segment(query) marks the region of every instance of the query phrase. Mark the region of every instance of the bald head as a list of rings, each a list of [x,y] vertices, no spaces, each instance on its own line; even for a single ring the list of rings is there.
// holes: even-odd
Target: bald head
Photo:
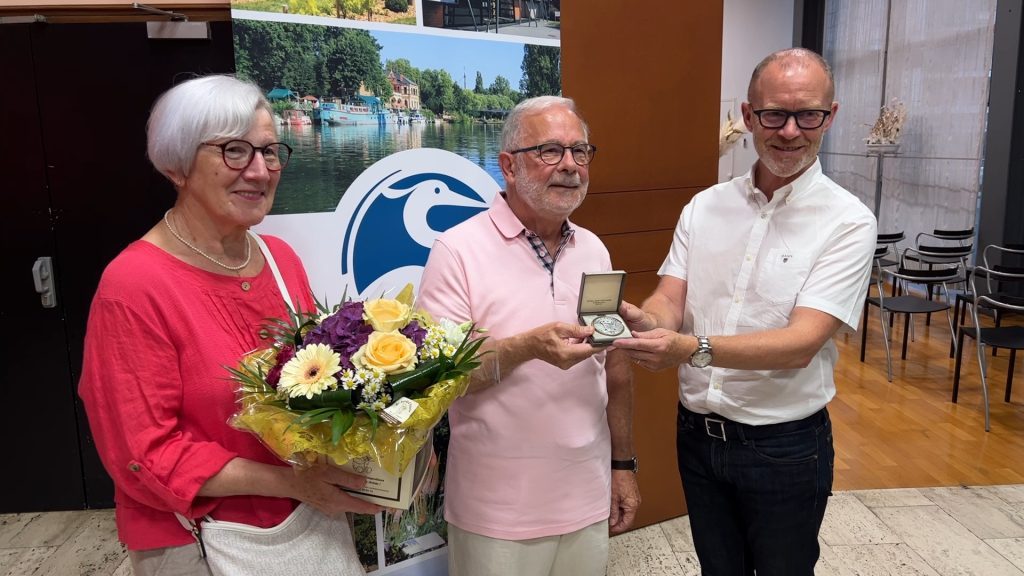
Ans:
[[[779,66],[783,72],[798,71],[810,68],[815,68],[823,72],[827,80],[825,99],[830,102],[834,100],[834,80],[831,68],[821,55],[804,48],[791,48],[774,52],[763,59],[754,69],[748,88],[747,101],[754,102],[759,95],[759,82],[764,71],[770,66]]]

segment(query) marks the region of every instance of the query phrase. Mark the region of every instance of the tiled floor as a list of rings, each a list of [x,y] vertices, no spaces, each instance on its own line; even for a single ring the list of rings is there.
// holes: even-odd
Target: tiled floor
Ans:
[[[955,576],[1024,576],[1024,485],[884,490],[837,492],[829,504],[821,533],[822,555],[816,572],[820,576]],[[112,510],[36,514],[0,515],[0,576],[64,576],[76,574],[100,576],[128,576],[132,573],[116,540]],[[668,576],[700,574],[686,516],[613,538],[608,576]]]

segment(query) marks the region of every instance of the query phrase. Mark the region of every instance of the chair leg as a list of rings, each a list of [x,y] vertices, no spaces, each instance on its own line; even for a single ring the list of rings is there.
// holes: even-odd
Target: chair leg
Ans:
[[[984,406],[985,410],[985,428],[986,432],[990,431],[989,397],[988,393],[985,355],[984,351],[985,345],[982,339],[981,327],[975,327],[976,331],[977,353],[980,371],[980,375]]]
[[[886,355],[887,365],[887,379],[891,384],[893,378],[891,354],[890,337],[889,329],[886,322],[885,312],[881,306],[879,307],[880,323],[883,334],[883,341]],[[890,313],[890,318],[893,316]]]
[[[954,376],[952,396],[952,403],[957,403],[962,363],[962,355],[964,336],[965,334],[962,328],[957,331],[957,341],[959,345],[957,349],[958,352],[955,357]]]
[[[994,326],[998,328],[1001,323],[1001,315],[999,309],[994,309]],[[993,346],[992,349],[992,357],[998,356],[997,355],[998,348]]]
[[[910,328],[911,327],[910,320],[912,315],[908,313],[906,315],[905,313],[904,330],[902,348],[901,359],[905,360],[906,359],[908,340]]]
[[[1004,401],[1008,403],[1010,402],[1012,386],[1012,382],[1014,373],[1016,349],[1011,349],[1010,353],[1010,357],[1008,365],[1008,373]]]
[[[956,342],[955,335],[957,331],[956,327],[954,325],[954,315],[951,315],[951,310],[947,307],[946,313],[951,333],[951,344],[954,348],[954,354],[955,352]]]
[[[957,326],[963,326],[965,322],[966,310],[967,303],[958,297],[955,300],[955,307],[954,316],[957,320]],[[951,337],[951,342],[949,354],[949,358],[953,358],[955,354],[955,341]]]
[[[865,301],[863,313],[863,318],[861,324],[861,331],[862,335],[861,339],[860,358],[860,362],[865,362],[865,350],[868,327],[869,303]]]

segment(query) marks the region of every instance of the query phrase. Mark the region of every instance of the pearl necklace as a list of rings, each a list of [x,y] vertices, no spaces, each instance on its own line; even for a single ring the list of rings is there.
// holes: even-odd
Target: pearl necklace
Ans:
[[[173,209],[170,209],[165,212],[163,219],[166,226],[173,236],[182,243],[196,253],[217,265],[225,269],[232,271],[238,271],[243,269],[250,264],[252,254],[251,247],[251,241],[247,232],[246,237],[246,254],[244,262],[236,266],[232,266],[221,262],[187,241],[179,234],[171,224],[169,220],[169,215]]]

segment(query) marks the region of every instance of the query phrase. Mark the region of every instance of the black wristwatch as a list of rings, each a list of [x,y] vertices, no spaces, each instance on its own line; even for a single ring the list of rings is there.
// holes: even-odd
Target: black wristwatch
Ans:
[[[638,473],[638,459],[634,456],[633,458],[626,460],[619,460],[611,459],[611,470],[626,470],[634,473]]]
[[[709,338],[705,336],[697,336],[698,346],[696,350],[691,354],[689,361],[690,365],[697,368],[705,368],[711,364],[713,356],[711,344]]]

